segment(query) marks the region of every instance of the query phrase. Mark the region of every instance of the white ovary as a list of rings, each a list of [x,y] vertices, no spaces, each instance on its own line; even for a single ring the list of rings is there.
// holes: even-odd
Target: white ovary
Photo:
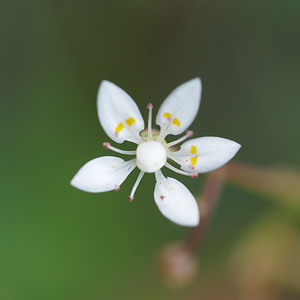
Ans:
[[[136,161],[138,168],[144,172],[148,173],[152,173],[157,171],[163,167],[166,162],[167,157],[167,153],[165,148],[160,142],[151,140],[153,141],[146,141],[142,143],[137,147],[136,154]]]

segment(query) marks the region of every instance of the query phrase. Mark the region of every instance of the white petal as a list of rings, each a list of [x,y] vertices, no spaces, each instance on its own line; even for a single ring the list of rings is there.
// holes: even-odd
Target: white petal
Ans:
[[[109,137],[116,142],[121,143],[125,140],[137,143],[142,142],[139,132],[144,129],[144,122],[138,107],[131,97],[123,90],[116,85],[108,81],[104,80],[100,85],[98,92],[97,106],[98,110],[98,116],[101,124],[104,130]]]
[[[185,226],[197,226],[200,220],[199,209],[196,201],[194,197],[188,189],[181,183],[175,179],[171,178],[165,178],[162,173],[159,171],[155,173],[157,182],[155,186],[154,197],[156,203],[159,209],[164,216],[173,222],[180,225]]]
[[[79,189],[87,192],[96,193],[110,191],[115,189],[119,187],[135,167],[136,166],[135,159],[127,162],[120,158],[108,156],[107,156],[94,159],[85,164],[77,173],[71,181],[71,185]]]
[[[169,134],[178,135],[185,131],[191,124],[195,118],[197,114],[200,104],[200,100],[202,87],[200,78],[195,78],[177,87],[164,101],[160,107],[156,119],[156,123],[160,126],[162,131],[166,131],[164,132],[163,137]],[[171,116],[170,121],[168,121],[168,117],[169,113]]]
[[[233,141],[224,138],[214,137],[202,137],[200,138],[192,139],[182,144],[180,150],[176,152],[170,152],[169,157],[181,165],[181,168],[184,170],[191,171],[191,157],[197,157],[193,170],[198,173],[203,173],[212,171],[222,166],[232,159],[238,151],[240,149],[241,145]],[[195,150],[196,149],[197,153],[190,153],[195,151]]]

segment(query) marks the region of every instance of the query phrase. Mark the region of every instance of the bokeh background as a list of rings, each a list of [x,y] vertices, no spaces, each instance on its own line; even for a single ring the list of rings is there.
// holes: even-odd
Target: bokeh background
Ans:
[[[231,182],[225,185],[218,207],[198,254],[199,272],[193,282],[183,288],[175,288],[165,284],[157,272],[157,257],[162,247],[176,240],[184,240],[190,230],[175,225],[161,216],[153,200],[154,179],[152,175],[144,178],[132,203],[128,203],[127,197],[136,178],[137,170],[125,181],[120,191],[101,194],[88,194],[72,188],[69,182],[80,167],[90,159],[108,154],[101,143],[108,140],[99,124],[96,111],[96,93],[101,80],[107,79],[116,83],[135,99],[143,115],[147,116],[146,104],[151,101],[156,112],[163,99],[178,85],[199,75],[204,83],[200,113],[192,126],[197,136],[219,136],[231,139],[243,145],[235,160],[263,167],[281,166],[297,172],[300,164],[300,141],[299,118],[300,105],[299,76],[300,65],[299,18],[300,2],[291,0],[223,1],[219,0],[187,1],[172,0],[158,1],[117,0],[113,1],[40,1],[2,0],[0,4],[1,68],[1,132],[0,283],[0,300],[47,299],[133,299],[255,299],[251,292],[256,291],[256,299],[300,299],[299,210],[297,199],[290,205],[285,200],[251,191]],[[204,175],[195,180],[177,175],[194,194],[198,194],[204,184]]]

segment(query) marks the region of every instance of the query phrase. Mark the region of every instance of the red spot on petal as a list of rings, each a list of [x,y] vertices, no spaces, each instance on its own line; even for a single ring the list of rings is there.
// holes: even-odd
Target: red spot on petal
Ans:
[[[162,200],[166,197],[162,195],[160,197],[161,201]]]
[[[172,121],[172,120],[171,116],[168,116],[167,119],[168,121]]]
[[[115,185],[114,191],[115,190],[116,191],[120,190],[120,186],[119,185]]]
[[[118,137],[118,132],[115,132],[115,137]]]
[[[191,165],[188,166],[188,167],[193,170],[195,169],[195,167]]]
[[[191,177],[193,178],[197,178],[198,176],[198,174],[196,173],[192,173]]]

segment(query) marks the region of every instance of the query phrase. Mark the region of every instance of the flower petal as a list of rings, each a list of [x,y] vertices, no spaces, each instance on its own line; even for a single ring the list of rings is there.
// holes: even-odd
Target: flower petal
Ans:
[[[157,182],[155,186],[154,197],[156,203],[159,209],[164,216],[173,222],[180,225],[185,226],[198,226],[200,218],[199,212],[199,208],[196,201],[194,197],[188,189],[181,183],[175,179],[171,178],[165,178],[161,172],[159,171],[155,173]]]
[[[178,135],[185,131],[191,124],[195,118],[197,114],[200,104],[200,99],[202,87],[200,78],[195,78],[177,87],[164,101],[160,107],[156,119],[156,123],[160,126],[163,133],[163,138],[169,134]]]
[[[77,173],[71,181],[71,185],[79,189],[87,192],[96,193],[110,191],[116,189],[120,186],[130,173],[136,166],[135,159],[126,162],[122,159],[117,157],[106,156],[94,159],[85,164]]]
[[[202,137],[200,138],[192,139],[182,144],[180,150],[176,152],[170,152],[169,157],[179,164],[180,164],[182,169],[188,171],[194,171],[198,173],[203,173],[212,171],[222,166],[232,159],[238,151],[240,149],[241,145],[233,141],[224,138],[214,137]]]
[[[121,143],[125,140],[137,143],[142,141],[139,132],[144,129],[144,121],[138,108],[138,107],[131,97],[123,90],[111,82],[104,80],[100,85],[98,92],[97,106],[98,110],[98,115],[101,125],[108,136],[116,142]]]

